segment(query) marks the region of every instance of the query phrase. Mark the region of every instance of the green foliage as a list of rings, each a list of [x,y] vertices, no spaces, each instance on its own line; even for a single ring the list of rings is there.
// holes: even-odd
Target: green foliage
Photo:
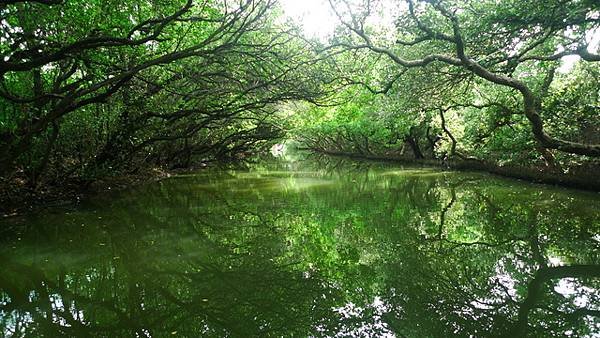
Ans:
[[[11,5],[0,5],[3,33],[0,43],[0,73],[2,84],[0,91],[0,174],[4,177],[25,179],[34,189],[44,179],[55,181],[74,178],[93,179],[100,176],[132,172],[149,165],[178,167],[216,160],[227,160],[260,151],[282,137],[287,125],[276,110],[279,104],[292,100],[319,101],[325,94],[322,83],[328,80],[327,65],[318,60],[306,41],[299,37],[297,28],[278,19],[281,12],[273,2],[242,2],[208,1],[201,4],[191,1],[71,1],[51,6],[29,1],[20,1]]]
[[[377,2],[339,0],[331,2],[341,16],[335,35],[327,42],[303,38],[300,29],[282,18],[282,9],[270,1],[205,1],[65,1],[51,6],[43,1],[20,1],[0,5],[0,175],[26,182],[34,188],[44,182],[134,172],[144,166],[188,167],[205,161],[238,159],[263,150],[283,138],[294,138],[306,147],[322,150],[376,156],[441,159],[459,157],[538,167],[542,170],[569,170],[570,166],[595,165],[600,133],[597,54],[589,42],[591,32],[600,29],[594,1],[469,1],[461,0],[390,2],[382,10]],[[387,8],[397,17],[389,28],[367,17]],[[572,71],[563,74],[559,66],[563,55],[580,55],[582,59]]]
[[[421,157],[417,148],[430,148],[426,157],[441,158],[446,156],[471,157],[499,162],[533,166],[549,169],[596,162],[593,158],[600,155],[598,81],[598,52],[592,36],[600,30],[597,5],[591,1],[436,1],[380,2],[333,0],[341,25],[330,43],[341,72],[352,76],[344,77],[345,84],[359,87],[345,90],[349,92],[358,90],[373,97],[367,109],[378,112],[364,117],[365,125],[376,119],[391,129],[395,138],[404,139],[416,157]],[[376,12],[388,9],[397,15],[393,27],[385,27],[376,20]],[[574,71],[562,74],[561,57],[577,55],[583,59],[577,63]],[[307,142],[310,147],[342,150],[354,148],[348,144],[318,144]],[[351,144],[355,140],[340,140]]]

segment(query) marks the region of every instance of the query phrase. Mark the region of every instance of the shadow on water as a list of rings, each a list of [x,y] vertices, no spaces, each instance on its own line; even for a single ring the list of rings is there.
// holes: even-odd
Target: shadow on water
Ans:
[[[314,158],[303,161],[255,164],[249,168],[232,170],[207,170],[95,199],[74,210],[55,211],[10,221],[15,233],[5,235],[0,245],[0,329],[3,335],[16,337],[61,336],[137,337],[268,336],[527,337],[593,336],[600,333],[600,234],[600,199],[598,195],[505,180],[482,174],[441,172],[426,168],[407,168],[372,162],[351,162],[338,158]]]

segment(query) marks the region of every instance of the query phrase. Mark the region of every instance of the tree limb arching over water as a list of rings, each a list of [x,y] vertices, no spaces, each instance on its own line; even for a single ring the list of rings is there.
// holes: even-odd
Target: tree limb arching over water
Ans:
[[[472,170],[591,190],[600,190],[600,8],[595,0],[533,0],[324,0],[333,30],[313,37],[305,24],[287,13],[291,0],[106,0],[0,0],[0,267],[0,331],[2,336],[219,336],[590,337],[600,333],[598,255],[600,201],[595,193],[503,179]],[[90,191],[105,191],[171,175],[175,177],[124,190],[91,196]],[[267,154],[272,146],[280,154],[276,161]]]

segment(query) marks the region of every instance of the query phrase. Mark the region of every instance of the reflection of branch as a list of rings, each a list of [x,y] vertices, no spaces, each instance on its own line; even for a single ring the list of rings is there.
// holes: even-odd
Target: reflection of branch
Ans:
[[[455,186],[451,186],[451,199],[441,212],[440,217],[440,221],[438,231],[438,233],[436,237],[439,241],[442,239],[443,230],[445,223],[446,214],[455,202],[456,198],[456,195]]]
[[[504,293],[506,297],[504,298],[509,302],[513,304],[514,304],[518,303],[514,300],[512,295],[507,286],[502,283],[497,277],[494,284],[499,287]]]
[[[224,194],[218,191],[206,191],[211,194],[213,198],[226,206],[230,210],[243,214],[255,216],[259,220],[259,224],[251,226],[245,226],[248,227],[265,227],[275,229],[276,227],[274,224],[277,219],[281,217],[281,215],[277,214],[270,220],[265,219],[264,215],[259,213],[237,207],[228,200],[224,195]],[[239,224],[235,226],[238,228],[242,226]]]
[[[537,228],[537,214],[533,212],[533,219],[530,223],[528,231],[528,235],[530,243],[533,259],[538,263],[540,267],[545,267],[547,266],[546,262],[547,260],[545,256],[541,247],[538,233]]]
[[[552,308],[544,306],[545,307],[539,307],[548,311],[561,316],[565,317],[567,320],[572,322],[575,321],[581,317],[587,316],[600,317],[600,310],[596,310],[585,308],[579,308],[569,313]]]
[[[488,242],[481,241],[467,242],[461,242],[453,241],[446,239],[441,239],[447,243],[454,244],[448,250],[453,250],[459,247],[478,246],[483,246],[491,248],[494,248],[513,243],[526,240],[525,238],[514,237],[504,241],[492,243]]]
[[[138,328],[143,326],[133,318],[127,312],[123,311],[114,304],[104,300],[94,300],[78,294],[66,288],[64,282],[56,283],[45,276],[44,272],[38,268],[21,264],[16,262],[12,262],[4,257],[0,257],[0,260],[4,262],[4,266],[5,270],[10,269],[22,276],[28,277],[25,283],[33,286],[35,291],[45,297],[38,297],[38,301],[43,301],[42,298],[47,302],[42,306],[36,306],[32,303],[31,305],[35,308],[41,309],[48,308],[52,314],[63,319],[71,325],[73,330],[91,330],[102,331],[113,330],[119,328]],[[104,326],[87,323],[81,323],[76,319],[67,310],[67,300],[71,300],[77,305],[87,305],[97,309],[101,308],[114,314],[119,320],[115,322],[110,326]],[[52,294],[59,294],[65,306],[65,312],[53,307],[48,302]],[[16,291],[6,287],[9,283],[0,276],[0,284],[5,292],[7,292],[11,300],[20,300],[19,294],[9,292]],[[12,302],[1,307],[2,311],[10,311],[12,307]],[[60,322],[48,321],[46,325],[60,325]],[[52,316],[45,318],[39,320],[52,319]],[[35,314],[32,310],[30,315],[34,316]],[[60,329],[65,329],[62,325]]]
[[[577,278],[600,278],[600,265],[574,265],[570,266],[542,267],[535,273],[534,277],[529,283],[527,290],[527,295],[520,307],[518,313],[518,319],[514,327],[512,333],[508,336],[520,337],[524,335],[528,327],[529,312],[533,309],[539,307],[537,304],[542,297],[542,289],[545,283],[553,279],[570,277]],[[597,315],[598,311],[582,309],[578,314],[585,315],[589,310],[591,315]]]

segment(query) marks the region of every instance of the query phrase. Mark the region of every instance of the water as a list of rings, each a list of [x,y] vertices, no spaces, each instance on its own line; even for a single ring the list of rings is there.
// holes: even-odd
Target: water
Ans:
[[[447,172],[426,168],[402,168],[396,165],[328,158],[294,162],[263,163],[236,170],[209,169],[193,175],[175,177],[122,192],[98,196],[78,206],[2,221],[0,248],[0,335],[19,337],[251,337],[255,336],[422,337],[564,337],[600,337],[600,195],[539,185],[472,173]]]

